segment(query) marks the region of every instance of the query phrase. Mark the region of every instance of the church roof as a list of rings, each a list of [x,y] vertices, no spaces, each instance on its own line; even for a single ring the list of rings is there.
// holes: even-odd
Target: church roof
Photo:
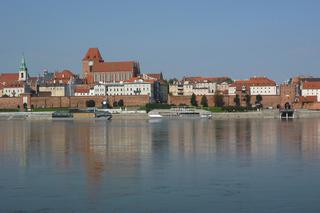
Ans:
[[[94,60],[103,61],[103,59],[100,52],[98,48],[89,48],[86,54],[82,60]]]

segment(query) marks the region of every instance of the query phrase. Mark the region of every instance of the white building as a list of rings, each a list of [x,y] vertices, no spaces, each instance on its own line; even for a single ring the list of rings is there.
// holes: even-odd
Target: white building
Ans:
[[[146,80],[134,78],[124,82],[115,83],[111,84],[107,84],[107,94],[108,96],[121,95],[147,95],[152,98],[153,96],[153,81],[149,80]]]
[[[212,78],[192,77],[188,77],[190,78],[186,78],[181,81],[176,81],[172,83],[174,84],[169,85],[169,93],[174,96],[191,96],[192,94],[199,95],[214,95],[217,89],[217,80],[215,80],[219,78]]]
[[[90,92],[90,96],[92,93],[92,95],[97,96],[105,96],[107,93],[107,89],[106,85],[102,84],[98,84],[93,87],[93,91]]]
[[[5,86],[2,91],[2,96],[14,97],[18,97],[22,94],[26,92],[24,87],[23,84],[16,84],[18,85]]]
[[[253,95],[277,95],[277,86],[275,85],[265,85],[263,86],[250,86],[250,94]]]
[[[74,94],[74,86],[72,85],[57,85],[51,84],[53,85],[40,85],[39,88],[39,92],[51,92],[51,96],[73,96]]]
[[[301,95],[305,97],[314,96],[318,97],[317,98],[317,102],[320,102],[320,81],[311,82],[307,82],[307,81],[303,83],[302,88],[302,93]]]
[[[237,92],[241,92],[243,94],[248,94],[253,96],[260,95],[264,96],[273,95],[278,95],[277,85],[276,85],[275,81],[265,77],[251,77],[250,79],[246,80],[237,80],[233,83],[229,85],[228,92],[229,95],[236,95]]]

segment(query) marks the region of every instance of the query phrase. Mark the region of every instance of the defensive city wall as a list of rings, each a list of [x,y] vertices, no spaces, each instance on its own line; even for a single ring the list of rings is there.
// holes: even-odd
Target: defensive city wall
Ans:
[[[191,97],[192,96],[175,96],[169,95],[168,98],[168,102],[169,104],[180,105],[190,105]],[[268,107],[269,106],[275,108],[276,108],[279,103],[280,105],[280,96],[263,96],[263,98],[262,103],[264,107]],[[230,96],[226,95],[223,97],[223,101],[226,106],[234,106],[235,104],[234,100],[235,96]],[[211,96],[206,96],[208,101],[208,106],[215,106],[215,96],[213,95],[209,95]],[[200,106],[202,96],[196,96],[196,100]],[[255,101],[256,97],[252,95],[251,100],[251,104],[254,104],[256,100]],[[244,106],[246,105],[245,101],[241,99],[241,105]]]
[[[92,96],[84,97],[86,96],[78,97],[73,96],[71,97],[33,97],[29,95],[22,95],[21,97],[11,98],[0,98],[0,109],[11,109],[18,108],[18,105],[22,109],[25,102],[30,109],[31,107],[38,108],[61,108],[59,107],[66,108],[86,108],[86,100],[94,100],[97,107],[101,107],[102,101],[108,100],[111,105],[116,101],[123,100],[125,106],[139,106],[144,105],[149,102],[149,97],[141,95],[137,96],[111,96],[107,98],[103,96]]]

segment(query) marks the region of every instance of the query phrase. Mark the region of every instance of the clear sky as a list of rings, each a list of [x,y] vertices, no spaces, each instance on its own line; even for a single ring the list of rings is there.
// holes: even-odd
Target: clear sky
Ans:
[[[70,69],[77,73],[81,73],[81,60],[88,47],[98,47],[106,61],[119,60],[139,60],[143,73],[162,71],[166,78],[188,76],[229,76],[235,79],[247,78],[254,75],[261,76],[268,76],[280,82],[298,74],[320,75],[320,0],[211,0],[205,1],[199,0],[185,1],[163,0],[159,1],[145,0],[116,0],[112,1],[82,0],[32,0],[28,1],[18,0],[2,1],[0,8],[0,72],[14,72],[18,69],[22,53],[24,52],[30,72],[37,75],[46,67],[50,71],[65,69]]]

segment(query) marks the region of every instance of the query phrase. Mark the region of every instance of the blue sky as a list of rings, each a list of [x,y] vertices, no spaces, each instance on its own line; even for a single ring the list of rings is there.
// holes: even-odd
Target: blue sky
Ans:
[[[18,69],[22,52],[25,54],[30,72],[34,74],[39,73],[46,67],[50,71],[65,69],[70,69],[77,73],[81,73],[81,60],[88,47],[98,47],[106,61],[119,60],[139,60],[143,73],[163,71],[166,78],[188,76],[229,76],[235,79],[247,78],[254,75],[261,76],[268,76],[280,82],[298,74],[319,75],[320,61],[320,1],[314,0],[264,0],[182,1],[167,0],[157,1],[146,0],[126,1],[95,1],[69,0],[41,1],[35,0],[25,1],[11,0],[2,3],[0,9],[0,72],[14,72]]]

